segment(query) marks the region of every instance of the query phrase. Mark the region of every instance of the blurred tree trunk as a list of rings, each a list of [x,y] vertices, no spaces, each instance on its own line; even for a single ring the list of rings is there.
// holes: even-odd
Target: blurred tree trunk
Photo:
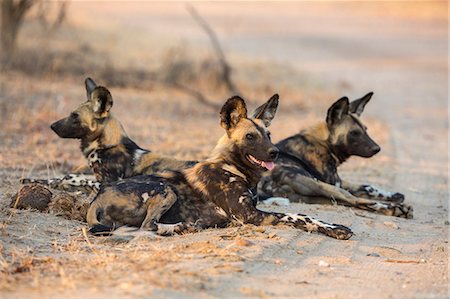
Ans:
[[[2,59],[4,63],[10,58],[14,51],[16,47],[16,43],[17,35],[24,18],[25,14],[32,6],[37,0],[1,0],[1,17],[0,40],[2,52]]]

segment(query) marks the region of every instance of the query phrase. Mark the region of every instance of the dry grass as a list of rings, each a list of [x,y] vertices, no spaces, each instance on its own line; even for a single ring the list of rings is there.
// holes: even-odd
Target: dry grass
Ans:
[[[145,287],[146,292],[157,289],[168,288],[188,293],[200,290],[206,285],[218,283],[217,278],[244,271],[243,262],[256,258],[266,244],[281,241],[270,229],[247,226],[222,230],[220,235],[213,231],[204,231],[203,235],[209,236],[209,242],[200,237],[189,235],[174,237],[153,239],[141,238],[125,243],[113,238],[92,238],[82,234],[79,227],[74,226],[69,231],[66,239],[54,239],[52,244],[38,250],[34,249],[0,248],[0,292],[13,292],[17,285],[22,285],[22,291],[26,290],[51,289],[50,293],[54,295],[63,292],[68,292],[87,287],[91,293],[104,293],[113,285],[120,294],[140,294]],[[258,246],[249,240],[259,240]],[[25,238],[28,236],[16,236],[16,238]],[[123,275],[125,268],[129,275]],[[32,236],[38,241],[40,236]],[[12,230],[12,225],[5,230]],[[91,279],[97,276],[101,279]],[[89,285],[84,284],[88,281]]]

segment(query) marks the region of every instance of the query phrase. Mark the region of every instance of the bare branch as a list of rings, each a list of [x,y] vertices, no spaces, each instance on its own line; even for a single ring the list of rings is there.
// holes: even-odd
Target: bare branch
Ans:
[[[14,13],[17,18],[21,19],[23,15],[36,1],[32,0],[20,0],[16,5],[14,9]]]
[[[217,104],[206,98],[202,93],[187,86],[181,84],[177,82],[171,82],[165,84],[169,86],[177,89],[185,93],[190,95],[206,106],[210,107],[216,110],[220,109],[220,105]]]
[[[202,18],[194,7],[190,5],[187,5],[187,9],[196,22],[202,27],[209,37],[213,47],[218,57],[220,64],[222,67],[222,78],[230,92],[234,94],[240,94],[238,89],[231,79],[231,73],[232,69],[227,61],[222,48],[216,34],[211,28],[207,22]]]
[[[62,1],[57,4],[59,4],[57,11],[57,15],[53,22],[50,21],[50,18],[48,18],[49,12],[49,6],[51,3],[44,2],[40,2],[38,15],[38,19],[45,32],[50,36],[59,28],[64,21],[66,17],[66,13],[68,1]]]
[[[0,40],[2,50],[1,54],[2,64],[7,64],[14,51],[16,47],[16,43],[18,31],[22,24],[25,15],[28,10],[35,4],[37,0],[22,0],[18,1],[8,0],[2,0],[0,8],[1,12]]]

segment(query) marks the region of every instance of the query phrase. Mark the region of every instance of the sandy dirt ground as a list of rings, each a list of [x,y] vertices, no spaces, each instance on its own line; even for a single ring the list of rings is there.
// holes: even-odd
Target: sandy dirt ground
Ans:
[[[63,219],[56,215],[8,208],[11,195],[19,188],[18,179],[26,175],[52,176],[84,163],[76,142],[59,140],[47,127],[50,122],[66,115],[84,97],[83,78],[37,78],[15,73],[1,74],[0,97],[16,103],[2,106],[0,189],[0,298],[217,298],[449,298],[448,255],[448,87],[447,2],[365,2],[360,4],[329,2],[268,3],[194,3],[198,10],[215,29],[235,70],[235,78],[250,99],[250,106],[254,108],[274,92],[280,92],[281,107],[271,129],[274,140],[279,140],[324,117],[327,106],[343,94],[355,98],[373,90],[375,94],[363,117],[372,136],[382,146],[382,152],[370,160],[353,158],[342,167],[341,176],[355,182],[370,182],[387,189],[404,193],[408,203],[414,206],[414,219],[408,220],[372,214],[340,206],[293,204],[287,207],[261,206],[262,209],[305,213],[325,220],[350,226],[356,234],[350,240],[341,241],[284,227],[263,227],[243,226],[164,238],[140,238],[127,242],[110,238],[96,238],[82,234],[85,223]],[[135,3],[131,5],[72,3],[70,25],[79,29],[77,39],[111,45],[109,51],[117,65],[155,64],[159,54],[180,42],[201,53],[208,52],[208,40],[185,11],[184,4]],[[180,93],[156,88],[148,91],[112,87],[115,114],[123,123],[130,136],[144,147],[181,158],[205,158],[222,132],[218,124],[217,113]]]

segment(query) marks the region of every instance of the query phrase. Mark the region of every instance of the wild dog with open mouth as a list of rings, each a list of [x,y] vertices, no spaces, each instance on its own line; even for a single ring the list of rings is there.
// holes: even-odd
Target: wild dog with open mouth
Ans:
[[[413,218],[413,208],[402,203],[404,199],[403,194],[384,191],[371,185],[357,185],[341,180],[337,172],[337,167],[351,156],[371,157],[380,151],[380,147],[367,135],[367,127],[361,122],[360,117],[366,105],[374,93],[370,93],[359,99],[349,103],[348,97],[343,97],[334,103],[328,110],[326,121],[283,140],[276,144],[280,151],[279,158],[275,169],[265,174],[258,186],[258,195],[260,199],[272,197],[283,197],[293,201],[300,201],[310,203],[330,202],[330,198],[337,203],[386,215],[408,218]]]
[[[100,183],[116,181],[120,179],[143,174],[150,174],[170,170],[177,170],[193,166],[197,162],[191,161],[183,161],[163,156],[141,148],[127,136],[121,124],[110,112],[113,105],[113,99],[109,90],[102,86],[98,86],[91,78],[87,78],[85,82],[87,101],[83,103],[66,117],[53,123],[51,128],[59,137],[77,139],[81,140],[81,151],[87,159],[95,177],[75,174],[69,174],[63,177],[46,180],[32,179],[23,179],[21,183],[40,183],[56,189],[87,189],[96,191],[100,188]]]
[[[224,227],[232,223],[247,223],[257,225],[266,225],[287,224],[308,231],[315,231],[339,239],[349,239],[353,232],[345,226],[326,223],[302,214],[287,214],[261,211],[256,208],[251,189],[255,188],[263,173],[274,168],[278,150],[272,143],[267,128],[275,115],[278,105],[278,95],[274,95],[263,105],[256,110],[253,118],[248,118],[246,104],[238,95],[226,101],[220,112],[220,122],[226,133],[219,141],[209,159],[185,170],[168,172],[155,176],[143,176],[126,179],[102,186],[90,207],[86,218],[93,234],[101,234],[108,233],[119,226],[130,225],[157,231],[163,234],[167,232],[166,228],[170,227],[172,232],[180,233],[184,231],[216,227]]]

